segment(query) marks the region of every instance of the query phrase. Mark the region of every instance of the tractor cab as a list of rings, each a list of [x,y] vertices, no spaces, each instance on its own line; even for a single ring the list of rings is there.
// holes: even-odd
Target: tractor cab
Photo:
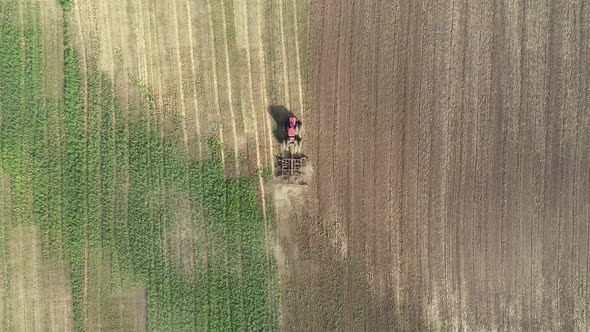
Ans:
[[[286,130],[287,136],[284,142],[284,148],[286,149],[295,148],[297,151],[301,144],[301,122],[295,116],[290,116],[286,125]]]

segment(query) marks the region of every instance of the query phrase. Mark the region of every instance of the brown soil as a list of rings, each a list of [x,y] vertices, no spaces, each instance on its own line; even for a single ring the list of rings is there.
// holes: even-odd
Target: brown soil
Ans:
[[[9,275],[10,289],[8,289],[6,300],[9,304],[11,328],[18,331],[73,331],[73,315],[70,283],[66,275],[63,262],[58,259],[51,261],[41,258],[41,246],[39,232],[35,226],[17,226],[11,228]]]
[[[289,330],[443,331],[448,330],[588,330],[590,326],[588,283],[590,181],[589,78],[590,7],[582,1],[558,2],[545,0],[530,2],[494,1],[393,1],[312,1],[310,35],[310,85],[306,151],[314,162],[314,176],[299,212],[278,225],[289,230],[282,253],[287,264],[284,280],[284,327]]]
[[[147,292],[143,289],[136,289],[138,290],[125,291],[120,294],[114,294],[114,306],[116,306],[118,311],[120,323],[119,328],[125,331],[148,331],[147,318]]]

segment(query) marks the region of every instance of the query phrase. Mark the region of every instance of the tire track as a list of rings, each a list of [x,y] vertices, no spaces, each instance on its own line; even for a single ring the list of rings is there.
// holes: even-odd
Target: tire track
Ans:
[[[271,262],[272,256],[270,253],[269,226],[267,211],[266,191],[262,175],[263,166],[261,161],[260,142],[258,132],[258,120],[256,114],[256,110],[254,98],[254,87],[252,73],[252,59],[250,47],[250,41],[248,19],[248,5],[247,1],[243,1],[243,5],[244,19],[242,20],[244,24],[241,28],[243,29],[246,43],[246,61],[248,77],[247,81],[248,91],[248,105],[250,110],[254,132],[256,156],[256,169],[259,185],[260,195],[262,207],[262,213],[264,226],[265,248],[265,252],[268,259],[268,280],[272,280]],[[269,298],[271,303],[273,303],[272,299],[277,298],[272,285],[269,290]],[[274,238],[279,239],[277,226],[277,233]],[[264,86],[263,94],[264,96],[266,91]],[[277,320],[274,316],[272,321]],[[264,60],[263,62],[261,67],[264,67]],[[244,128],[246,131],[247,123]],[[245,122],[245,115],[243,117]],[[266,109],[267,105],[263,108]]]
[[[147,56],[148,58],[147,44],[145,39],[146,31],[145,22],[143,16],[144,10],[142,1],[137,2],[138,7],[135,11],[136,15],[136,19],[137,25],[136,29],[137,37],[137,47],[139,56],[138,67],[138,71],[139,81],[149,86],[148,63]]]
[[[126,19],[128,14],[126,8],[119,7],[115,11],[121,15],[118,20],[120,28],[119,30],[121,46],[120,48],[121,56],[120,60],[124,79],[121,83],[121,88],[123,91],[123,108],[124,128],[126,140],[122,143],[123,147],[124,163],[121,167],[123,171],[124,177],[123,187],[121,188],[123,205],[122,212],[123,228],[127,249],[124,253],[122,261],[131,262],[131,241],[130,210],[130,194],[131,172],[131,155],[130,151],[131,147],[131,135],[130,131],[131,117],[132,110],[130,92],[129,86],[131,82],[131,75],[127,68],[133,68],[128,62],[127,57],[123,56],[127,42],[125,38],[128,34],[123,32],[129,32],[125,23],[130,24]],[[121,2],[116,3],[121,7]]]
[[[303,95],[303,91],[301,73],[301,60],[299,44],[299,27],[298,29],[299,22],[297,12],[297,0],[291,0],[294,19],[294,27],[295,41],[294,43],[295,47],[296,69],[297,73],[298,91],[300,110],[301,117],[304,118],[305,111],[305,107]]]
[[[246,0],[243,3],[243,9],[247,19],[244,20],[244,26],[240,27],[245,30],[246,46],[246,60],[248,76],[248,105],[250,109],[254,131],[256,157],[256,161],[260,193],[263,213],[265,236],[265,248],[267,257],[271,257],[270,255],[268,233],[269,235],[268,226],[268,217],[266,211],[266,193],[262,175],[263,166],[261,160],[260,148],[258,130],[258,121],[256,116],[256,112],[253,89],[254,90],[253,84],[251,56],[249,34],[247,14],[248,12],[248,6]]]
[[[203,150],[201,140],[201,128],[199,120],[200,118],[199,114],[200,110],[197,95],[197,88],[196,79],[197,75],[195,63],[193,33],[192,19],[191,15],[192,11],[191,4],[191,0],[186,1],[187,18],[189,34],[189,41],[190,51],[191,67],[193,87],[193,99],[195,118],[195,123],[196,133],[198,141],[199,155],[199,159],[203,159]]]
[[[250,109],[251,117],[254,130],[255,145],[257,170],[258,172],[262,171],[263,167],[261,160],[260,145],[260,141],[258,133],[258,122],[254,97],[254,87],[252,73],[252,59],[250,47],[250,42],[248,20],[248,5],[246,1],[243,1],[243,7],[245,19],[243,20],[244,24],[241,28],[243,29],[246,40],[246,61],[248,77],[247,79],[248,93],[248,106]],[[265,201],[264,188],[261,181],[261,185],[263,205],[266,206]],[[261,173],[258,178],[262,181]]]
[[[225,0],[220,0],[222,13],[222,22],[223,40],[225,61],[226,77],[227,83],[228,103],[230,114],[234,145],[234,151],[235,165],[236,171],[238,176],[240,176],[239,153],[237,140],[238,140],[236,125],[234,106],[233,96],[233,92],[231,76],[231,71],[229,55],[229,48],[227,34],[226,12],[225,5]]]
[[[109,57],[111,61],[109,68],[110,67],[109,76],[114,88],[115,80],[115,73],[114,52],[114,48],[113,43],[111,37],[112,36],[111,31],[111,27],[108,3],[107,1],[101,1],[105,8],[103,14],[105,18],[106,37],[107,45],[104,46],[109,50],[110,50]]]
[[[213,80],[212,85],[214,104],[219,122],[218,123],[219,127],[218,130],[221,146],[221,154],[222,164],[224,165],[224,169],[226,169],[225,154],[224,150],[225,142],[223,134],[223,123],[220,110],[220,104],[218,86],[217,68],[216,59],[216,48],[215,44],[214,31],[212,19],[212,15],[211,0],[206,0],[207,9],[208,17],[209,31],[209,35],[211,55],[211,64]]]
[[[161,72],[157,75],[157,80],[155,77],[156,73],[153,67],[160,68],[162,67],[153,63],[161,61],[161,57],[158,57],[158,48],[153,46],[158,42],[154,42],[157,32],[152,30],[152,19],[155,11],[153,7],[150,6],[148,1],[147,9],[148,13],[147,18],[147,30],[149,37],[150,59],[151,85],[157,92],[157,102],[155,96],[153,101],[155,113],[154,117],[159,116],[159,120],[162,125],[160,127],[160,139],[163,140],[164,134],[164,118],[163,103],[162,84],[161,77],[163,76]]]
[[[177,6],[177,0],[172,0],[172,8],[175,33],[176,53],[176,58],[179,80],[180,105],[180,109],[182,118],[182,126],[184,145],[186,150],[188,151],[188,139],[186,117],[185,98],[183,85],[184,85],[182,65],[181,56],[181,51],[179,38],[179,34]]]
[[[283,4],[283,0],[278,0],[279,22],[280,39],[281,49],[282,76],[283,82],[284,93],[285,101],[285,105],[289,111],[291,109],[291,100],[289,84],[288,69],[288,59],[286,51],[286,47],[284,29]]]
[[[272,139],[272,129],[269,111],[269,104],[267,92],[268,86],[267,87],[266,64],[266,60],[264,48],[264,43],[262,37],[262,31],[261,22],[263,18],[261,8],[263,7],[262,2],[264,0],[258,0],[256,5],[257,9],[257,22],[256,26],[257,32],[257,41],[259,45],[257,56],[260,60],[262,99],[262,103],[265,121],[265,134],[267,141],[268,155],[267,164],[266,162],[267,167],[274,167],[274,145]]]

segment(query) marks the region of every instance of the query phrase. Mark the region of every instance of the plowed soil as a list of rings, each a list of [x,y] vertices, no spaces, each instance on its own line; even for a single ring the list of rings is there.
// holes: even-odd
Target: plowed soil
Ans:
[[[285,283],[284,326],[290,330],[354,330],[387,331],[570,330],[587,331],[590,327],[589,293],[590,119],[590,7],[583,1],[423,1],[312,1],[310,24],[310,77],[306,148],[314,165],[314,178],[303,197],[306,208],[288,225],[289,235],[282,238],[287,269]]]

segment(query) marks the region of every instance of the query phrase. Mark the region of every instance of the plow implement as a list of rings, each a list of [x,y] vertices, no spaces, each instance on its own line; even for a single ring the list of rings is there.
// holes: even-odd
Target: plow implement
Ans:
[[[304,173],[305,167],[307,163],[307,157],[302,154],[291,154],[287,153],[278,157],[277,162],[275,176],[280,179],[287,183],[292,184],[306,184],[304,178]]]

